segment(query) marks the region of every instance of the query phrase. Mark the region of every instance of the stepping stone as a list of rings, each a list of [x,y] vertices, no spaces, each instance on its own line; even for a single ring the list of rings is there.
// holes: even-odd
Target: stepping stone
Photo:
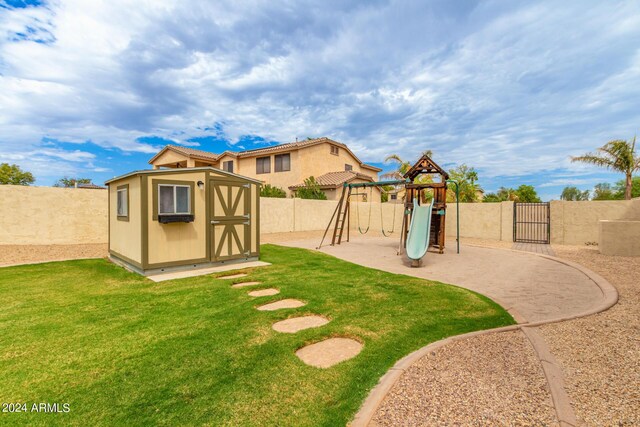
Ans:
[[[239,278],[247,276],[247,274],[243,273],[238,273],[240,274],[230,275],[226,276],[218,277],[218,279],[232,279]]]
[[[260,306],[257,307],[257,310],[262,311],[272,311],[281,309],[292,308],[299,308],[307,304],[297,299],[284,299],[282,300]]]
[[[257,285],[262,283],[261,282],[255,281],[250,281],[252,282],[247,282],[237,283],[232,285],[232,288],[239,288],[244,287]]]
[[[311,328],[319,327],[329,323],[329,320],[321,316],[313,315],[309,315],[307,316],[297,317],[291,318],[274,323],[271,327],[276,331],[284,333],[295,333],[299,331]]]
[[[346,360],[353,358],[361,351],[363,344],[355,340],[347,338],[331,338],[314,344],[306,346],[300,349],[295,353],[305,364],[320,368],[327,368]]]
[[[269,289],[264,289],[260,290],[252,291],[248,293],[249,296],[254,297],[270,296],[275,295],[280,293],[281,292],[277,289],[273,288],[267,288]]]

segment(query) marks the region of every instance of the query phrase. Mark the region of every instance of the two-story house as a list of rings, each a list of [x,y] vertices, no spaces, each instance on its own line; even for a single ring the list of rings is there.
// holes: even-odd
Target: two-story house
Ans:
[[[363,163],[345,144],[323,137],[252,150],[238,151],[228,151],[218,154],[181,146],[167,145],[149,161],[154,169],[211,166],[241,175],[260,180],[266,184],[281,188],[290,196],[303,185],[304,180],[311,176],[315,178],[329,200],[339,198],[343,183],[371,182],[377,181],[380,168]],[[374,188],[373,201],[379,200],[380,194],[377,188]]]

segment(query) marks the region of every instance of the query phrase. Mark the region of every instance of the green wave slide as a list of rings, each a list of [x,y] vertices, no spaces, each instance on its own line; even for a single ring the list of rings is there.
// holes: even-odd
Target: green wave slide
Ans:
[[[406,245],[406,253],[409,258],[415,262],[411,265],[416,267],[420,260],[426,253],[429,247],[430,235],[430,226],[434,201],[433,198],[428,206],[422,206],[418,205],[418,201],[415,197],[413,200],[413,210]]]

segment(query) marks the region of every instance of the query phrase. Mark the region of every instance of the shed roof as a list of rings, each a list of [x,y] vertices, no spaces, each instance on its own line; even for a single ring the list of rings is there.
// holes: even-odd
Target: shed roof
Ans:
[[[141,175],[169,174],[188,173],[202,171],[213,171],[217,174],[225,175],[260,184],[262,184],[262,181],[251,178],[241,175],[229,172],[216,168],[207,166],[207,167],[184,168],[166,169],[144,170],[133,171],[124,175],[118,176],[106,181],[104,185],[108,185],[112,183],[132,176]]]

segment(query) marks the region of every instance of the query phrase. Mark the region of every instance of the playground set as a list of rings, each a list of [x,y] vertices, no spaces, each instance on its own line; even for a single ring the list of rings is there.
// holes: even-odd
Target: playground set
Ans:
[[[404,187],[405,191],[403,220],[401,228],[398,255],[402,253],[403,247],[413,267],[418,267],[429,247],[435,247],[441,255],[445,248],[445,223],[447,204],[446,202],[448,183],[455,185],[456,201],[456,209],[459,214],[458,195],[458,183],[450,179],[448,174],[427,155],[423,155],[403,176],[403,180],[396,180],[362,183],[344,184],[342,193],[337,206],[326,228],[318,249],[322,246],[330,228],[332,231],[331,246],[341,244],[344,236],[349,243],[352,197],[368,196],[358,189],[379,187],[382,195],[385,186]],[[359,203],[355,203],[357,228],[361,234],[366,234],[370,227],[372,197],[369,197],[369,217],[366,228],[360,227]],[[393,225],[391,230],[385,230],[382,216],[382,199],[381,202],[381,226],[383,235],[387,237],[393,233],[395,228],[395,209],[393,216]],[[456,233],[457,251],[459,254],[459,215],[456,215]],[[427,190],[432,191],[432,198],[428,201]]]

